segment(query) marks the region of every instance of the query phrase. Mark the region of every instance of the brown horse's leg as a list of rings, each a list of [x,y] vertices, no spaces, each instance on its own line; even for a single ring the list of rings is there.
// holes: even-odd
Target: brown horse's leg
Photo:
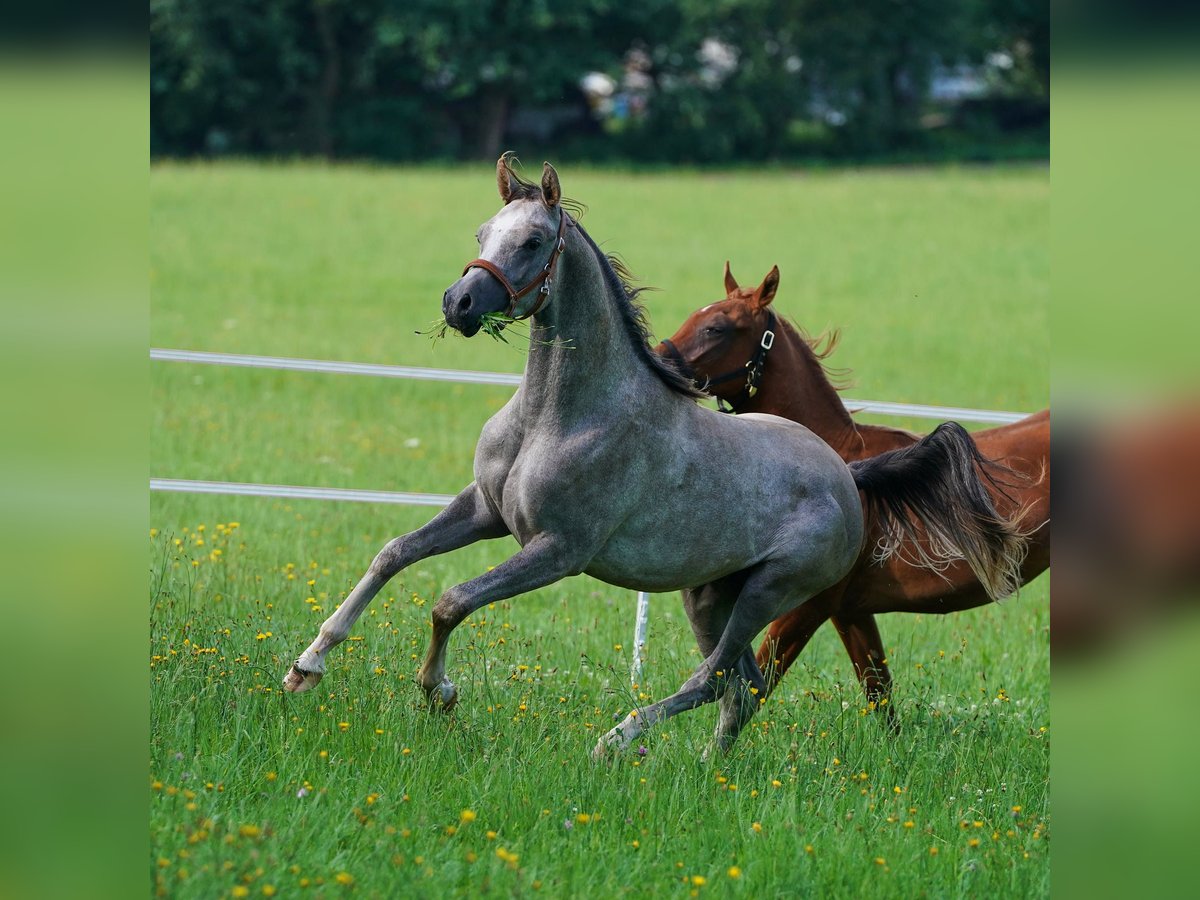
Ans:
[[[773,692],[784,674],[796,660],[816,631],[830,616],[831,604],[819,596],[809,600],[772,622],[757,654],[757,663],[766,677],[767,697]]]
[[[876,708],[883,710],[890,728],[897,732],[899,728],[891,697],[892,680],[879,630],[873,614],[860,614],[849,617],[834,617],[833,623],[849,655],[868,701],[874,703]]]

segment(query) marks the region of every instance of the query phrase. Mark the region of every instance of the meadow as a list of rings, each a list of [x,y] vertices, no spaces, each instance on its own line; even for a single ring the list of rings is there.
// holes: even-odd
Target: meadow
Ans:
[[[429,508],[157,494],[149,499],[150,888],[161,896],[707,896],[1037,896],[1049,893],[1049,685],[1048,578],[1003,603],[949,617],[893,616],[882,619],[903,730],[893,737],[867,708],[835,632],[825,627],[727,758],[699,761],[716,719],[713,707],[678,716],[612,765],[591,762],[594,741],[634,705],[670,694],[699,661],[677,596],[653,597],[646,671],[635,689],[628,679],[635,596],[581,576],[481,611],[458,630],[448,664],[462,698],[451,716],[428,714],[413,679],[428,636],[428,610],[445,587],[475,576],[514,551],[512,540],[488,542],[421,563],[396,578],[330,660],[328,675],[313,693],[283,696],[278,680],[385,541],[428,521]],[[742,282],[757,281],[776,262],[783,273],[776,309],[814,331],[838,325],[845,335],[832,363],[853,369],[851,397],[1030,411],[1048,404],[1049,172],[1045,168],[639,173],[559,167],[565,193],[586,203],[588,232],[658,291],[644,295],[656,335],[667,337],[693,308],[720,298],[724,260]],[[524,364],[519,345],[418,335],[439,315],[441,293],[475,253],[474,231],[499,205],[487,167],[402,169],[242,164],[157,164],[151,171],[152,346],[515,372]],[[470,481],[473,446],[482,423],[511,396],[502,388],[151,363],[153,476],[453,493]]]

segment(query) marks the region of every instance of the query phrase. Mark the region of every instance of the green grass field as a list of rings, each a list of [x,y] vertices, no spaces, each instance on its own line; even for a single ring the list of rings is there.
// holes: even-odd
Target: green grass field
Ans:
[[[636,703],[669,695],[699,661],[677,596],[654,597],[646,678],[633,692],[628,676],[634,595],[581,577],[482,611],[459,630],[448,662],[462,699],[451,717],[425,713],[413,678],[428,635],[428,610],[443,588],[476,575],[513,552],[513,541],[489,541],[402,572],[361,621],[354,638],[330,655],[327,679],[310,695],[282,696],[278,679],[385,541],[428,520],[430,509],[157,494],[150,499],[150,883],[163,896],[529,896],[796,896],[1043,895],[1049,892],[1049,738],[1048,579],[1003,604],[945,618],[896,615],[882,620],[904,731],[892,738],[869,713],[835,633],[825,628],[727,759],[698,762],[716,719],[713,707],[680,716],[644,740],[646,751],[600,767],[589,759],[594,741]],[[1049,173],[1046,169],[640,174],[561,169],[564,191],[589,205],[588,232],[661,292],[645,295],[657,335],[668,336],[694,307],[718,299],[725,258],[745,283],[779,263],[783,279],[775,307],[813,330],[841,325],[845,336],[833,363],[854,368],[854,397],[1032,411],[1048,402]],[[474,229],[499,205],[487,168],[400,170],[248,165],[159,165],[151,171],[151,344],[165,347],[519,372],[521,351],[483,338],[432,340],[415,334],[439,314],[441,293],[475,252]],[[452,493],[470,480],[474,442],[483,423],[510,395],[500,388],[152,363],[151,475]]]

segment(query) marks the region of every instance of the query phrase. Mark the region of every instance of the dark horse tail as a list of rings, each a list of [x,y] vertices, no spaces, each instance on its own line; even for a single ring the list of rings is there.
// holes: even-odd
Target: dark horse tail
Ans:
[[[957,560],[965,560],[992,599],[999,599],[1014,592],[1020,586],[1020,569],[1027,547],[1027,535],[1020,530],[1020,510],[1011,520],[998,513],[984,481],[998,490],[1003,490],[993,472],[1021,477],[982,456],[968,432],[958,423],[948,421],[913,445],[849,464],[855,483],[865,496],[866,508],[882,533],[876,549],[876,558],[881,561],[897,553],[909,563],[939,570]]]

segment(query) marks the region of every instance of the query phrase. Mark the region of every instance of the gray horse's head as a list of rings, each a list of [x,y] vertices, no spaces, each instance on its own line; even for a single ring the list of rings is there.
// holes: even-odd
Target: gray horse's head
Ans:
[[[478,229],[477,237],[480,247],[479,258],[469,264],[462,277],[447,289],[443,298],[443,311],[446,323],[468,337],[479,331],[483,317],[489,313],[504,313],[514,318],[523,318],[533,313],[543,299],[542,289],[556,261],[565,212],[560,208],[561,192],[557,173],[548,162],[544,164],[540,185],[521,180],[510,167],[510,153],[505,153],[497,163],[497,182],[504,207]]]

